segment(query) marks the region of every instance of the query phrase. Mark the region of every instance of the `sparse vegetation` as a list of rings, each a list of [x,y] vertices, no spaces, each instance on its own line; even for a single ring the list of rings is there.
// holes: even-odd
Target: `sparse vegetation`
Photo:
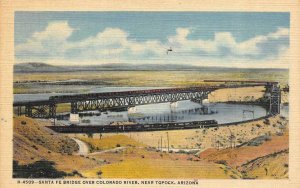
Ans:
[[[264,119],[263,123],[267,125],[270,125],[270,120],[266,118],[267,119]]]
[[[228,165],[227,161],[223,160],[219,160],[215,162],[218,164]]]
[[[92,152],[96,150],[102,150],[114,148],[124,146],[132,146],[130,147],[139,146],[144,146],[143,144],[139,143],[133,139],[129,138],[128,136],[122,135],[115,135],[111,136],[108,136],[100,138],[94,138],[80,137],[78,138],[90,145],[91,151]],[[121,143],[123,144],[120,144]]]
[[[50,161],[43,160],[34,162],[34,163],[26,165],[19,165],[19,163],[18,162],[14,160],[13,163],[13,178],[62,178],[68,175],[65,172],[56,170],[54,166],[55,164],[54,162]]]
[[[264,72],[261,74],[253,74],[241,69],[239,75],[234,71],[215,70],[207,71],[202,70],[194,71],[100,71],[62,72],[39,72],[27,74],[14,73],[14,93],[26,93],[55,92],[59,93],[64,92],[84,92],[95,86],[95,82],[99,86],[140,86],[177,87],[200,86],[208,83],[199,82],[199,80],[212,79],[239,79],[241,78],[247,80],[268,80],[279,81],[282,83],[288,83],[288,75],[286,71],[272,71],[256,70]],[[59,87],[56,85],[44,83],[40,81],[58,81],[71,80],[74,79],[86,80],[85,85],[80,85],[74,81],[74,85],[63,85],[63,87]],[[252,96],[256,97],[255,92],[248,93]],[[157,80],[164,80],[164,82],[157,82]],[[243,99],[246,96],[242,96]],[[90,82],[90,85],[87,83]]]

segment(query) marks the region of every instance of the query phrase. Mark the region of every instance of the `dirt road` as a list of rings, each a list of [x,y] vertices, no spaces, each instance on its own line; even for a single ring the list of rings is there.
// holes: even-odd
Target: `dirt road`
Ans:
[[[89,151],[89,149],[88,145],[84,142],[78,139],[74,138],[72,138],[78,145],[79,146],[79,150],[77,154],[78,155],[88,155]]]

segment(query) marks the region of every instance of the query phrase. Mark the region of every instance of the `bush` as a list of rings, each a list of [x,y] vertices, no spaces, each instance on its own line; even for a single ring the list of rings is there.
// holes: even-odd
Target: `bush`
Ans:
[[[120,144],[116,144],[116,147],[121,147],[121,145]]]
[[[224,173],[227,174],[228,172],[228,170],[226,169],[224,169]]]
[[[93,133],[87,133],[88,138],[93,138]]]
[[[277,132],[276,135],[279,136],[283,136],[283,133],[281,132]]]
[[[263,123],[267,125],[270,125],[270,120],[268,119],[264,119]]]
[[[185,153],[190,154],[196,155],[194,154],[198,153],[198,150],[191,150]]]
[[[76,170],[73,170],[71,175],[73,176],[78,175],[79,177],[83,177],[83,175]]]
[[[253,146],[258,146],[262,144],[262,143],[258,141],[254,141],[250,144],[248,145]]]
[[[43,160],[37,161],[31,164],[24,165],[20,165],[17,163],[19,162],[14,160],[13,163],[13,178],[62,178],[68,175],[66,173],[62,171],[57,171],[54,167],[55,163],[53,161],[49,161]]]
[[[265,139],[265,141],[270,141],[271,140],[271,136],[267,136],[266,134]]]
[[[280,119],[285,120],[286,118],[282,116],[280,116]]]
[[[98,176],[102,175],[103,173],[100,169],[97,173]]]
[[[38,147],[36,145],[32,145],[32,149],[33,148],[36,150],[38,150]]]
[[[215,162],[218,164],[228,165],[227,161],[223,160],[219,160]]]
[[[270,141],[271,140],[271,136],[267,135],[262,135],[264,136],[261,136],[254,138],[247,143],[248,146],[258,146],[262,144],[266,141]]]
[[[185,154],[187,152],[184,150],[180,150],[182,149],[179,150],[175,153],[180,153]]]

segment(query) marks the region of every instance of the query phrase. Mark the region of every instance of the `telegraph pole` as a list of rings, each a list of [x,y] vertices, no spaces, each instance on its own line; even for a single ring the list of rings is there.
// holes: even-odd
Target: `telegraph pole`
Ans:
[[[168,154],[169,152],[169,135],[167,131],[167,137],[168,149]]]
[[[158,139],[158,147],[157,147],[159,151],[159,149],[160,141]]]
[[[162,135],[161,137],[161,152],[162,150]]]

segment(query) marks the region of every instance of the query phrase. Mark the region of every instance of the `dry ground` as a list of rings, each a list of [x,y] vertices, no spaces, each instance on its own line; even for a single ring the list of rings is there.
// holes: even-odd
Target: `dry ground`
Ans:
[[[243,173],[243,171],[247,173],[245,178],[251,178],[270,179],[274,179],[282,178],[286,179],[288,178],[289,156],[289,150],[284,150],[277,153],[273,153],[263,157],[254,160],[250,162],[243,165],[240,169]]]
[[[65,72],[57,73],[59,72],[47,73],[36,73],[22,74],[16,73],[14,75],[14,82],[35,81],[58,81],[69,80],[73,79],[80,80],[101,81],[101,83],[108,83],[116,85],[133,86],[179,86],[198,85],[203,80],[211,79],[220,80],[228,79],[239,80],[260,80],[279,81],[282,83],[288,83],[288,75],[287,71],[275,71],[256,70],[256,72],[252,72],[245,69],[246,70],[230,71],[222,71],[224,70],[216,71],[148,71],[89,71],[69,72]],[[257,74],[258,71],[262,71],[262,74]]]
[[[94,139],[78,135],[76,136],[85,141],[96,150],[104,150],[114,148],[123,147],[123,150],[115,150],[93,154],[86,156],[80,156],[74,155],[78,149],[74,141],[64,135],[57,134],[43,127],[50,122],[45,121],[41,121],[23,117],[18,117],[14,118],[14,159],[21,164],[29,164],[42,159],[56,162],[55,167],[59,170],[64,171],[69,173],[75,171],[84,177],[97,178],[197,178],[223,178],[287,178],[288,160],[288,153],[280,151],[288,149],[288,127],[287,120],[278,117],[270,118],[270,125],[265,125],[261,122],[250,123],[230,127],[231,131],[239,138],[244,136],[246,138],[244,142],[249,141],[254,138],[267,132],[271,135],[271,140],[265,142],[258,146],[248,146],[247,144],[238,148],[226,148],[224,143],[224,149],[209,149],[205,151],[205,146],[207,141],[213,145],[212,139],[213,135],[222,135],[228,128],[193,130],[169,131],[170,137],[170,144],[175,145],[185,141],[186,145],[193,145],[195,138],[201,138],[205,136],[201,143],[201,147],[203,152],[199,155],[189,154],[184,152],[178,153],[171,153],[161,152],[156,150],[157,143],[153,142],[153,148],[151,145],[154,135],[158,138],[166,132],[162,132],[119,134],[104,134],[100,139],[99,135],[94,135]],[[285,130],[279,129],[278,124],[284,124]],[[275,134],[280,131],[284,131],[283,137]],[[261,127],[257,127],[257,123],[261,123]],[[264,172],[266,167],[269,173]],[[182,138],[187,135],[189,139]],[[72,178],[81,176],[68,176]]]
[[[200,154],[200,158],[205,159],[207,159],[211,161],[218,161],[223,160],[227,161],[228,164],[233,167],[240,167],[241,165],[246,163],[254,159],[265,156],[272,153],[280,152],[280,151],[288,149],[288,136],[289,138],[288,132],[285,132],[284,135],[280,136],[272,136],[271,135],[270,140],[264,141],[261,145],[255,146],[257,145],[247,145],[240,147],[232,148],[228,148],[220,150],[218,150],[214,148],[208,149],[203,152]]]
[[[235,88],[221,89],[217,90],[209,95],[209,101],[212,102],[218,102],[237,101],[254,101],[262,97],[263,97],[265,89],[263,86],[258,86],[260,87],[251,87],[239,88]]]
[[[126,149],[122,151],[107,152],[99,155],[83,156],[74,155],[79,148],[72,139],[63,135],[55,133],[44,127],[50,122],[35,120],[24,117],[14,117],[14,137],[13,141],[14,145],[14,158],[20,165],[31,164],[40,160],[55,161],[55,169],[69,173],[77,171],[81,176],[69,176],[70,178],[81,177],[118,177],[138,178],[140,177],[147,178],[174,177],[190,178],[194,177],[203,178],[238,178],[242,175],[235,170],[227,170],[225,175],[223,169],[228,167],[210,162],[200,162],[198,158],[192,155],[182,154],[173,154],[159,153],[128,137],[120,135],[102,139],[104,143],[102,149],[114,147],[117,142],[121,145],[126,145]],[[93,140],[82,138],[93,143],[97,144],[97,140]]]
[[[230,146],[230,143],[228,137],[232,134],[236,136],[235,143],[237,145],[246,142],[256,137],[261,136],[268,134],[273,135],[281,131],[280,126],[282,124],[286,125],[288,121],[277,116],[269,118],[267,125],[263,120],[261,120],[232,126],[228,126],[216,128],[195,129],[185,130],[157,131],[149,132],[143,132],[121,133],[111,133],[103,134],[103,138],[108,137],[115,135],[125,135],[139,142],[152,147],[158,147],[158,143],[162,139],[164,148],[167,148],[167,131],[169,136],[169,144],[170,148],[189,149],[199,149],[202,151],[208,148],[215,147],[218,140],[220,143],[220,148],[226,148]],[[94,134],[94,138],[99,138],[99,134]]]
[[[67,137],[63,135],[55,133],[48,129],[43,126],[48,123],[44,121],[39,121],[24,117],[14,117],[13,150],[13,156],[14,160],[18,161],[21,165],[33,163],[40,160],[54,161],[56,163],[55,167],[59,170],[64,171],[70,173],[76,170],[81,171],[81,170],[93,168],[95,166],[100,164],[100,161],[97,161],[79,156],[70,154],[72,153],[76,153],[78,147],[74,141]],[[27,122],[25,124],[21,122]]]
[[[235,70],[227,71],[223,70],[215,71],[170,71],[89,71],[53,73],[34,73],[24,74],[14,73],[14,82],[20,82],[19,84],[15,84],[14,89],[14,93],[40,93],[63,92],[88,92],[91,88],[107,86],[146,87],[191,87],[205,85],[209,83],[204,83],[203,80],[210,79],[222,80],[226,79],[239,80],[261,80],[278,81],[284,85],[288,83],[288,71],[282,71],[255,70],[255,72],[246,69],[244,70]],[[65,81],[68,80],[85,80],[98,84],[84,85],[75,84],[71,85],[65,85],[37,84],[38,81]]]
[[[142,147],[134,147],[130,146],[123,150],[93,155],[96,159],[100,159],[104,160],[106,164],[96,171],[101,172],[101,177],[106,178],[180,178],[220,178],[224,179],[231,178],[241,178],[241,173],[230,167],[222,164],[218,164],[199,159],[199,158],[193,155],[174,153],[168,153],[155,151],[155,149]],[[95,169],[83,172],[84,175],[95,176]]]

